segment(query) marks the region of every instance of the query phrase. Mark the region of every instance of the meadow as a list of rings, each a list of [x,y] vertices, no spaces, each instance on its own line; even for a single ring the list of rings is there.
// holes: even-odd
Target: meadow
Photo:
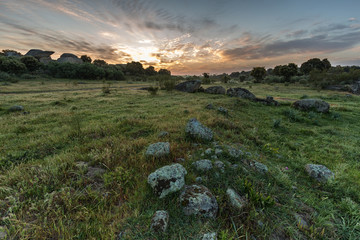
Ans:
[[[198,239],[202,234],[213,231],[218,232],[218,239],[360,239],[360,123],[360,96],[334,91],[316,90],[297,84],[286,85],[282,84],[217,83],[203,86],[221,85],[225,87],[244,87],[259,97],[273,96],[281,106],[269,106],[243,99],[203,93],[187,93],[161,90],[154,96],[139,88],[155,84],[147,82],[130,83],[117,81],[111,82],[61,79],[49,81],[45,80],[23,80],[13,83],[0,83],[0,229],[11,239]],[[261,174],[245,167],[234,169],[227,167],[224,174],[207,173],[203,184],[213,192],[219,204],[218,216],[214,219],[206,219],[184,216],[178,201],[178,192],[161,200],[156,197],[147,183],[147,176],[159,167],[176,162],[177,158],[185,158],[184,165],[188,171],[185,182],[192,185],[199,174],[190,167],[192,162],[205,158],[202,153],[214,144],[197,142],[186,137],[185,126],[188,120],[194,117],[214,131],[216,143],[245,148],[254,159],[267,165],[269,169],[268,174]],[[304,98],[319,98],[331,104],[330,113],[301,112],[291,107],[292,102]],[[326,165],[335,175],[335,179],[325,184],[317,182],[308,176],[304,168],[307,163]],[[227,201],[225,191],[229,187],[248,194],[249,205],[241,212],[233,211]],[[169,229],[164,233],[155,233],[149,229],[151,218],[155,211],[161,209],[168,210],[170,215]],[[167,140],[171,145],[171,155],[165,158],[157,159],[144,157],[146,149],[150,144]],[[25,113],[7,111],[13,105],[23,105]],[[220,106],[229,110],[226,116],[216,110]],[[297,215],[308,223],[308,227],[300,226]],[[158,136],[161,131],[166,131],[170,134],[162,138]],[[206,109],[209,102],[215,106],[214,110]],[[220,160],[234,161],[224,156]],[[95,172],[101,168],[101,175]]]

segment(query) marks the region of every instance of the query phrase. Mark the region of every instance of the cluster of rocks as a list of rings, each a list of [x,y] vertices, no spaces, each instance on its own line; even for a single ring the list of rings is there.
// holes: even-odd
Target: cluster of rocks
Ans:
[[[201,184],[202,178],[200,177],[196,178],[196,184],[186,185],[185,177],[188,172],[182,164],[178,163],[164,166],[156,170],[149,175],[147,181],[155,194],[161,199],[175,193],[179,192],[178,200],[184,215],[191,216],[196,216],[206,218],[215,218],[219,210],[219,205],[213,193],[205,186]],[[227,145],[220,146],[217,142],[213,142],[215,149],[211,148],[206,149],[202,155],[211,156],[212,160],[204,159],[194,161],[191,165],[196,172],[202,174],[212,173],[212,171],[225,173],[227,166],[232,168],[236,165],[226,161],[217,160],[223,156],[229,156],[236,161],[262,174],[268,173],[268,167],[264,164],[254,160],[247,161],[245,160],[256,156],[246,151],[242,148],[237,148]],[[200,139],[205,141],[209,141],[213,139],[213,135],[212,130],[204,126],[197,119],[190,119],[185,129],[187,134],[196,139]],[[322,183],[326,182],[335,176],[329,169],[322,165],[308,164],[305,169],[309,176]],[[228,203],[234,210],[241,211],[248,204],[248,200],[245,194],[241,194],[232,188],[227,188],[226,195]],[[169,224],[170,214],[165,210],[158,210],[153,215],[150,228],[155,231],[160,232],[165,232]],[[160,142],[152,144],[147,148],[146,155],[159,158],[170,154],[170,143],[166,142]],[[201,239],[216,239],[216,232],[204,234]],[[307,226],[306,221],[298,214],[295,219],[303,226]]]
[[[331,85],[326,87],[325,89],[327,90],[340,91],[349,92],[353,94],[360,95],[360,81],[357,81],[349,85]]]
[[[24,55],[27,56],[32,56],[39,60],[42,63],[47,64],[53,61],[55,61],[50,57],[56,52],[52,51],[45,51],[38,49],[31,49]],[[63,53],[56,61],[60,63],[74,63],[79,64],[83,63],[82,59],[78,58],[76,55],[69,53]]]

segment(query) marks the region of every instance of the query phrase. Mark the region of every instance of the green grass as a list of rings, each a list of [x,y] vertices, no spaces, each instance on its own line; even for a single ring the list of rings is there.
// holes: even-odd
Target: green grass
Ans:
[[[259,239],[305,239],[360,239],[359,217],[360,191],[360,126],[358,122],[360,115],[360,96],[347,97],[344,93],[314,90],[298,85],[263,85],[233,84],[225,87],[246,87],[258,97],[272,96],[282,104],[278,107],[268,106],[246,100],[201,93],[194,94],[160,91],[154,97],[146,91],[134,89],[148,83],[130,84],[112,81],[109,95],[102,92],[103,82],[84,81],[80,84],[65,80],[51,82],[34,80],[8,84],[0,87],[0,92],[26,92],[15,94],[0,94],[0,226],[4,226],[13,239],[115,239],[120,232],[125,232],[128,239],[198,239],[200,235],[209,231],[217,231],[219,239],[249,239],[251,235]],[[194,145],[192,141],[186,138],[184,129],[188,120],[194,117],[215,131],[215,140],[222,144],[241,145],[252,154],[252,158],[269,166],[269,174],[262,175],[248,168],[231,169],[227,167],[225,174],[208,173],[203,184],[213,192],[219,203],[218,218],[210,220],[187,217],[182,214],[177,193],[161,200],[156,197],[146,182],[148,175],[159,167],[175,162],[176,158],[186,158],[184,165],[188,171],[186,182],[191,185],[199,174],[191,168],[191,163],[202,158],[201,154],[211,143]],[[325,114],[300,112],[291,108],[291,103],[305,95],[309,98],[320,98],[331,103],[331,113]],[[309,163],[323,164],[336,174],[335,180],[327,184],[318,184],[305,173],[304,166]],[[148,230],[153,212],[160,209],[168,210],[170,214],[169,230],[161,236]],[[171,142],[171,156],[160,160],[144,158],[147,145],[164,140]],[[241,212],[234,212],[228,204],[225,192],[228,187],[248,195],[251,203]],[[80,161],[86,162],[92,167],[101,167],[107,171],[102,177],[96,179],[86,178],[86,170],[76,165]],[[299,228],[294,213],[304,217],[310,225],[309,229]],[[6,112],[13,105],[22,105],[29,114]],[[215,111],[220,105],[230,111],[226,116]],[[159,139],[157,134],[163,130],[171,133],[164,139]],[[210,102],[216,107],[213,111],[204,108]],[[234,161],[224,154],[221,160]],[[50,90],[69,90],[54,92]]]

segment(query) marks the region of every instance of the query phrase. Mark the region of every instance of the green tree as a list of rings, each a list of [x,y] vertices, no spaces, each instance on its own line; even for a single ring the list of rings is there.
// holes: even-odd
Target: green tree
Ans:
[[[142,64],[140,62],[136,62],[132,61],[132,62],[126,64],[126,68],[125,68],[127,73],[130,75],[139,76],[139,75],[143,75],[145,71]]]
[[[80,58],[82,59],[84,63],[91,63],[92,61],[91,57],[90,57],[86,55],[82,55]]]
[[[27,69],[25,65],[19,59],[11,57],[7,57],[1,56],[0,59],[0,71],[7,72],[7,73],[20,74],[26,72]]]
[[[158,73],[161,75],[169,75],[170,76],[171,75],[171,71],[170,71],[166,69],[160,69]]]
[[[94,65],[102,67],[107,66],[107,65],[106,61],[99,59],[97,59],[93,61],[93,63]]]
[[[20,60],[24,65],[25,63],[25,65],[28,70],[28,71],[32,72],[38,70],[41,66],[41,64],[35,57],[31,56],[24,56],[20,58]]]
[[[240,76],[240,72],[232,72],[230,75],[231,78],[239,78]]]
[[[255,79],[255,82],[258,83],[259,83],[263,80],[266,75],[266,72],[265,67],[254,67],[252,71],[251,72],[251,77],[252,75]]]
[[[157,74],[157,72],[153,66],[149,66],[149,67],[145,69],[145,74],[148,76],[153,76]]]
[[[229,75],[225,73],[224,72],[221,76],[221,82],[225,83],[229,83],[228,82],[230,79]]]
[[[321,71],[330,69],[331,67],[331,65],[328,59],[325,59],[321,60],[318,58],[313,58],[303,63],[300,68],[300,71],[304,74],[308,75],[312,70],[316,69]]]

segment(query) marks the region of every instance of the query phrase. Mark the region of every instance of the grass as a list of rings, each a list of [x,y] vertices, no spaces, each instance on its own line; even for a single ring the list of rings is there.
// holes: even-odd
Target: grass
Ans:
[[[65,80],[54,81],[30,80],[1,86],[0,92],[24,92],[13,94],[0,94],[0,226],[6,227],[9,236],[16,239],[114,239],[121,233],[129,239],[198,239],[200,234],[212,231],[218,232],[219,239],[249,239],[252,235],[259,239],[359,239],[360,169],[359,134],[360,96],[347,97],[345,93],[312,90],[303,86],[278,84],[271,85],[255,84],[249,89],[247,83],[231,84],[231,87],[246,87],[258,97],[272,96],[282,104],[278,107],[268,106],[246,100],[202,93],[190,94],[175,92],[159,91],[155,97],[143,90],[136,90],[137,86],[152,85],[148,83],[133,84],[112,81],[110,94],[103,94],[104,82],[88,81],[77,82]],[[147,176],[157,168],[175,162],[177,158],[186,158],[184,165],[188,171],[186,182],[191,185],[199,174],[190,167],[212,143],[197,144],[186,138],[184,129],[187,121],[194,117],[215,131],[215,140],[222,144],[241,145],[252,155],[248,158],[267,164],[270,173],[263,175],[247,168],[234,169],[227,167],[224,174],[208,173],[203,175],[204,183],[214,194],[219,204],[219,213],[216,219],[208,220],[183,216],[178,201],[178,192],[160,201],[146,183]],[[291,103],[305,95],[309,98],[320,98],[331,103],[331,113],[325,114],[300,112],[291,108]],[[147,159],[144,154],[149,144],[165,140],[157,138],[160,131],[169,131],[166,141],[171,142],[171,155],[163,160]],[[309,163],[323,164],[336,174],[335,180],[327,184],[319,184],[306,175],[303,167]],[[168,231],[160,236],[148,230],[153,212],[160,209],[169,210],[170,222]],[[228,187],[247,195],[251,203],[241,212],[232,211],[225,194]],[[92,168],[103,168],[106,172],[102,177],[94,178],[88,177],[86,168],[79,167],[78,162],[85,162]],[[22,105],[29,114],[10,113],[5,110],[14,105]],[[299,214],[308,222],[309,228],[299,228],[295,213]],[[229,115],[219,114],[216,109],[221,106],[229,110]],[[216,110],[208,110],[204,107],[211,102]],[[224,154],[220,159],[236,162]],[[55,92],[51,90],[68,90]]]

